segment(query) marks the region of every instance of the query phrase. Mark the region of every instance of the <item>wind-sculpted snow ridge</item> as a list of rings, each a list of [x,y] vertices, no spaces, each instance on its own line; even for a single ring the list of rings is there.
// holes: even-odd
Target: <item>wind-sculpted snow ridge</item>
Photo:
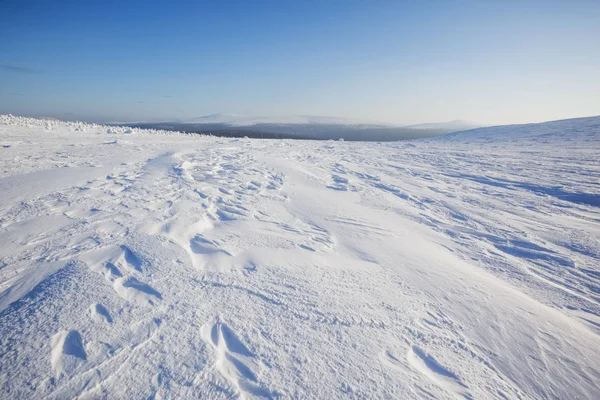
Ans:
[[[63,398],[281,398],[598,399],[600,395],[600,171],[597,120],[591,119],[509,128],[489,128],[433,140],[379,144],[371,143],[248,140],[169,134],[96,125],[0,116],[0,399]]]

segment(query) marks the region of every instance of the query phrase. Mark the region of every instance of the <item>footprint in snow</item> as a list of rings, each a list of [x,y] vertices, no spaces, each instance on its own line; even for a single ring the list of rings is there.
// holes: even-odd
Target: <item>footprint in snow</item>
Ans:
[[[455,373],[439,363],[435,358],[427,353],[419,347],[414,345],[409,350],[407,354],[407,359],[412,368],[413,368],[427,378],[433,383],[444,390],[461,398],[472,399],[472,397],[467,390],[468,388]]]
[[[90,316],[95,322],[102,323],[106,323],[111,324],[113,321],[108,310],[102,305],[97,303],[95,303],[90,306]]]
[[[139,305],[148,305],[152,306],[162,299],[161,294],[149,285],[139,281],[133,277],[123,277],[115,280],[113,284],[114,289],[118,295],[129,302],[136,303]]]
[[[87,361],[87,356],[81,336],[78,331],[72,330],[68,331],[62,331],[53,336],[51,340],[51,363],[52,369],[58,379],[63,376],[71,377],[77,369]]]
[[[256,372],[259,367],[256,357],[227,325],[217,318],[215,323],[204,325],[201,329],[202,338],[215,348],[216,358],[215,367],[218,372],[238,390],[241,398],[254,397],[273,398],[273,394],[269,391],[259,385]]]
[[[206,239],[199,234],[196,234],[190,241],[190,250],[195,254],[202,254],[206,255],[216,253],[222,253],[231,256],[230,253],[222,249],[218,248],[216,244],[212,241]]]
[[[108,246],[88,252],[80,257],[81,261],[87,264],[89,268],[96,272],[103,274],[111,282],[118,278],[123,276],[122,271],[137,272],[142,272],[142,263],[138,256],[130,250],[127,246],[122,245],[120,246]]]

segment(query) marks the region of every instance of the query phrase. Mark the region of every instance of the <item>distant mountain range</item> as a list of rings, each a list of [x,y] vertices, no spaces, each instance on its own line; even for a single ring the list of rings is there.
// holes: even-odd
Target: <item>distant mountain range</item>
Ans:
[[[445,130],[449,132],[455,132],[473,129],[482,127],[482,125],[479,125],[465,121],[459,120],[454,120],[454,121],[438,123],[426,123],[414,125],[405,126],[405,128],[415,129],[434,130]]]
[[[234,114],[213,114],[205,116],[179,121],[155,122],[141,122],[126,125],[134,127],[160,129],[232,137],[281,138],[327,140],[331,139],[336,140],[340,139],[356,141],[394,141],[429,137],[475,128],[479,126],[463,121],[453,121],[445,123],[434,123],[405,126],[400,126],[324,116],[306,116],[262,117],[247,117]]]
[[[233,126],[250,126],[260,124],[325,124],[348,125],[383,125],[375,123],[336,117],[303,115],[279,116],[261,116],[255,117],[243,116],[236,114],[218,113],[189,119],[179,122],[188,123],[212,123],[225,124]]]

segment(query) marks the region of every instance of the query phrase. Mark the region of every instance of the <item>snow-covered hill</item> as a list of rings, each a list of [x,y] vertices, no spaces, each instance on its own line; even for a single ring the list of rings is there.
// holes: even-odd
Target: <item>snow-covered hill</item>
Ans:
[[[348,398],[598,399],[600,392],[600,187],[598,118],[520,127],[487,128],[432,140],[382,144],[370,143],[229,139],[0,116],[0,397],[4,399],[41,398]]]
[[[542,123],[532,124],[510,125],[481,128],[458,132],[440,137],[439,140],[450,140],[480,142],[505,142],[510,141],[518,143],[526,142],[546,143],[553,145],[560,143],[564,144],[572,143],[576,146],[586,142],[597,146],[600,135],[600,116],[588,117],[553,121]]]

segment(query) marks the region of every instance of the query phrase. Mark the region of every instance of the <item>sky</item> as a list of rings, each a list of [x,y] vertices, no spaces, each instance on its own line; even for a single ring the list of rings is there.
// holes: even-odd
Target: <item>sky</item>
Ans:
[[[459,119],[482,124],[526,123],[600,114],[600,0],[524,1],[399,0],[145,1],[0,0],[0,113],[98,121],[153,121],[184,120],[216,113],[233,113],[247,116],[320,115],[406,125]]]

